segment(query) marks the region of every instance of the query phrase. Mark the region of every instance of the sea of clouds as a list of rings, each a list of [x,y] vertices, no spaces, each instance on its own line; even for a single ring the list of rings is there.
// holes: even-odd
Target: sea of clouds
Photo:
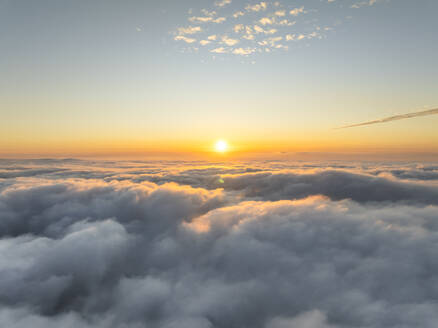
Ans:
[[[0,327],[86,327],[209,328],[437,328],[438,318],[438,164],[256,161],[229,163],[150,161],[98,161],[41,159],[37,160],[0,160]]]

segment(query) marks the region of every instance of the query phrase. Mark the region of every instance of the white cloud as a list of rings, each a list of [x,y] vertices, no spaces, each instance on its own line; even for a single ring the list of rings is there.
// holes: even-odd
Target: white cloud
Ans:
[[[222,23],[226,21],[226,18],[224,17],[219,17],[215,19],[212,21],[215,23]]]
[[[208,40],[215,41],[217,39],[217,35],[211,35],[207,37]]]
[[[230,38],[226,35],[223,35],[221,39],[223,43],[229,46],[233,46],[239,43],[239,40],[237,39]]]
[[[289,15],[298,16],[300,14],[305,13],[304,7],[302,6],[303,7],[292,9],[289,13],[291,14]]]
[[[377,0],[369,0],[367,1],[361,1],[356,3],[351,6],[351,8],[360,8],[364,6],[373,6],[376,2],[377,4]]]
[[[257,12],[268,9],[267,8],[267,3],[265,2],[260,2],[260,3],[252,5],[248,5],[244,8],[248,11],[253,11]]]
[[[193,16],[188,19],[188,20],[193,23],[205,23],[213,21],[213,18],[210,16],[202,17],[204,16]]]
[[[194,26],[178,28],[174,35],[182,36],[199,33],[199,37],[176,38],[174,39],[188,43],[199,42],[196,44],[207,45],[207,41],[220,41],[216,45],[216,49],[222,45],[229,47],[239,44],[240,49],[258,49],[252,53],[267,51],[260,46],[269,35],[282,36],[284,41],[297,41],[318,38],[323,39],[332,27],[315,27],[315,32],[309,33],[305,26],[315,25],[318,20],[319,10],[315,8],[309,8],[302,6],[289,7],[288,3],[279,1],[269,2],[259,0],[245,4],[237,3],[230,10],[221,8],[231,3],[231,0],[216,0],[214,10],[208,9],[200,9],[197,14],[192,10],[188,19]],[[372,6],[380,0],[349,0],[354,4],[350,7],[358,8],[365,5]],[[276,43],[275,46],[269,46],[270,50],[289,48],[286,44]],[[216,35],[225,35],[226,39],[209,39],[208,33]],[[227,48],[227,52],[232,53],[233,49]],[[191,50],[197,50],[193,44]],[[233,38],[227,37],[232,34]],[[306,13],[306,17],[301,17]],[[337,25],[333,21],[333,26]],[[289,27],[297,26],[293,29]]]
[[[233,54],[246,56],[251,54],[255,52],[256,50],[253,48],[237,48],[233,50]]]
[[[179,41],[183,41],[190,44],[191,43],[197,42],[196,41],[196,39],[187,37],[182,35],[179,35],[174,37],[174,40]]]
[[[235,33],[240,33],[238,32],[244,31],[245,27],[243,24],[236,24],[233,29]]]
[[[215,4],[215,6],[219,7],[223,7],[227,5],[231,4],[232,0],[219,0],[221,1],[216,1]]]
[[[234,13],[233,16],[235,18],[237,18],[245,15],[244,12],[240,11],[238,11]]]
[[[201,9],[201,11],[204,15],[209,16],[214,16],[218,13],[215,11],[210,11],[206,9]]]
[[[223,47],[219,47],[219,48],[212,49],[211,52],[214,53],[219,53],[221,54],[226,53],[229,51]]]
[[[261,27],[257,25],[254,25],[253,30],[254,28],[254,30],[257,34],[261,33],[266,34],[275,34],[277,31],[278,30],[274,28],[267,30],[266,30]]]
[[[182,27],[178,28],[178,32],[180,35],[189,34],[193,34],[198,33],[202,31],[202,28],[199,26],[194,27],[190,26],[188,27]]]
[[[273,23],[273,22],[270,18],[266,17],[264,17],[260,19],[259,22],[260,24],[265,25],[272,25]]]

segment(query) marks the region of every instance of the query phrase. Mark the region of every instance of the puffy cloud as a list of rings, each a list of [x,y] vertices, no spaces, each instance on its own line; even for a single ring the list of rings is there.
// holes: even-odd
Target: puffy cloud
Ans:
[[[273,23],[273,22],[270,18],[266,17],[264,17],[260,19],[259,22],[260,24],[265,25],[272,25]]]
[[[226,53],[229,51],[225,48],[223,47],[219,47],[211,50],[212,53],[216,53],[221,54]]]
[[[251,48],[237,48],[233,50],[233,54],[245,56],[249,55],[256,51],[255,49]]]
[[[291,328],[337,328],[352,327],[382,328],[435,327],[438,319],[438,266],[435,251],[438,246],[438,185],[427,175],[438,172],[435,165],[350,163],[334,164],[272,162],[221,164],[178,162],[83,162],[70,161],[0,162],[0,172],[14,171],[14,175],[0,178],[0,322],[7,327],[99,327],[206,328],[218,327]]]
[[[262,11],[267,9],[267,3],[265,2],[260,2],[260,3],[252,5],[248,5],[244,8],[248,11],[253,11],[257,12]]]
[[[227,45],[230,46],[237,45],[235,44],[239,43],[239,40],[227,37],[229,36],[226,36],[226,35],[222,37],[222,42]]]
[[[235,18],[237,18],[245,15],[246,14],[242,11],[238,11],[234,13],[233,16]]]
[[[303,6],[301,7],[292,9],[289,13],[291,14],[289,15],[298,16],[299,14],[306,13]]]
[[[202,28],[199,26],[194,27],[190,26],[188,27],[182,27],[178,28],[178,32],[180,35],[189,34],[193,34],[198,33],[202,31]]]
[[[175,36],[174,39],[175,40],[179,41],[183,41],[190,44],[191,43],[197,42],[196,41],[196,39],[187,37],[182,35],[177,35],[179,36]]]
[[[238,33],[244,30],[245,28],[246,27],[242,24],[236,24],[234,27],[234,32],[237,33]]]

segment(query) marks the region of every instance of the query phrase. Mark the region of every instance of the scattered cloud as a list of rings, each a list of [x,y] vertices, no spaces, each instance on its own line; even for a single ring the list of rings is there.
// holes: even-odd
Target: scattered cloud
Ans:
[[[433,115],[437,115],[438,113],[438,109],[432,109],[428,110],[410,113],[397,115],[388,117],[381,119],[355,124],[344,126],[337,128],[338,129],[342,129],[356,127],[385,123],[406,119],[419,117]]]
[[[351,17],[354,8],[359,8],[366,5],[371,6],[378,2],[378,0],[349,0],[347,5],[341,4],[332,0],[320,1],[320,5],[312,8],[310,3],[302,1],[303,5],[295,3],[291,4],[285,1],[276,1],[272,2],[258,1],[240,3],[229,0],[219,0],[211,3],[210,7],[190,10],[188,19],[189,26],[177,28],[175,40],[184,42],[193,45],[184,47],[184,52],[188,49],[218,53],[240,55],[243,50],[251,49],[251,54],[260,54],[287,50],[294,45],[268,42],[265,38],[270,35],[280,36],[286,41],[298,41],[325,38],[346,17]],[[319,15],[324,9],[319,6],[339,6],[339,17],[334,17],[332,22],[321,22]],[[210,34],[217,35],[216,39],[208,39]],[[186,35],[199,34],[197,39]],[[199,44],[205,47],[200,49],[195,46]],[[234,38],[228,38],[232,33]],[[226,50],[223,45],[227,46]]]

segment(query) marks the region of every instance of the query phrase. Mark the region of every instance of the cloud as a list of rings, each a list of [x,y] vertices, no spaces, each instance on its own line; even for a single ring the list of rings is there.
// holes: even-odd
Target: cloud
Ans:
[[[222,38],[222,42],[227,45],[229,46],[233,46],[239,43],[239,40],[231,38],[227,37],[229,36],[224,35]]]
[[[237,48],[233,50],[233,54],[245,56],[249,55],[256,51],[255,49],[247,48]]]
[[[177,35],[179,36],[175,36],[174,39],[175,40],[179,41],[183,41],[190,44],[191,43],[197,42],[196,41],[196,39],[183,36],[184,35]]]
[[[425,116],[434,115],[438,114],[438,109],[432,109],[428,110],[422,111],[392,116],[377,120],[369,121],[361,123],[351,125],[343,126],[336,129],[342,129],[370,125],[395,121],[399,120],[412,118]]]
[[[213,21],[214,23],[218,23],[218,24],[222,23],[226,21],[226,18],[224,17],[219,17],[214,20]]]
[[[260,19],[259,22],[260,24],[265,25],[272,25],[273,23],[273,22],[270,18],[266,17],[264,17]]]
[[[377,4],[377,0],[369,0],[365,1],[361,1],[357,2],[351,6],[351,8],[355,8],[356,9],[360,8],[364,6],[371,6],[375,4],[376,2]]]
[[[252,5],[248,5],[244,8],[248,11],[252,11],[256,12],[263,11],[267,9],[267,3],[265,2],[260,2],[260,3]]]
[[[335,328],[335,327],[327,324],[327,318],[325,314],[317,310],[313,310],[315,311],[306,312],[297,316],[293,318],[275,318],[268,322],[266,328]]]
[[[223,7],[230,4],[233,1],[231,0],[219,0],[221,1],[216,1],[215,4],[215,6],[219,7]]]
[[[242,53],[241,49],[255,49],[250,54],[262,56],[266,53],[285,51],[295,46],[295,44],[279,44],[269,47],[262,46],[266,35],[278,34],[288,41],[295,41],[315,39],[321,39],[325,37],[346,17],[352,17],[353,8],[373,5],[379,1],[369,0],[358,2],[358,0],[349,0],[345,3],[329,1],[318,1],[310,4],[301,0],[293,6],[284,1],[267,2],[263,1],[255,1],[247,3],[232,2],[228,0],[211,1],[210,7],[194,9],[189,10],[188,23],[194,26],[177,28],[173,35],[186,36],[196,33],[200,36],[196,39],[192,37],[174,39],[178,41],[184,41],[190,45],[185,44],[181,50],[201,53],[207,51],[209,56],[216,57],[215,53],[228,54]],[[322,17],[321,13],[325,11],[327,6],[336,6],[335,17],[330,18],[331,22]],[[237,34],[234,39],[238,41],[233,45],[228,45],[222,41],[222,37],[232,34]],[[313,26],[313,32],[311,25],[318,21],[323,22],[325,26]],[[210,33],[218,36],[217,40],[211,40],[207,38]],[[211,45],[204,48],[198,45]],[[224,44],[230,48],[222,49]],[[235,48],[238,43],[239,47]]]
[[[202,28],[199,26],[194,27],[190,26],[188,27],[182,27],[178,28],[178,33],[181,35],[189,34],[193,34],[198,33],[202,31]]]
[[[209,328],[214,327],[293,328],[342,328],[346,327],[389,328],[411,327],[434,328],[438,319],[436,278],[438,271],[436,252],[438,245],[438,185],[429,175],[438,172],[437,165],[416,163],[305,163],[273,161],[256,161],[241,163],[92,161],[58,160],[24,161],[0,160],[0,172],[14,171],[14,175],[0,179],[0,321],[4,326],[16,328],[37,327]],[[26,175],[31,170],[40,174]]]
[[[237,18],[245,15],[246,14],[242,11],[238,11],[234,13],[233,16],[235,18]]]
[[[245,26],[242,24],[236,24],[234,27],[234,32],[237,33],[241,32],[241,31],[245,30]]]
[[[214,20],[213,17],[209,16],[201,17],[203,16],[193,16],[188,19],[188,20],[193,23],[203,23],[212,22]]]
[[[216,53],[221,54],[226,53],[229,51],[223,47],[219,47],[211,50],[212,53]]]
[[[293,16],[298,16],[299,14],[306,13],[303,6],[299,8],[295,8],[291,10],[290,10],[289,14]]]

